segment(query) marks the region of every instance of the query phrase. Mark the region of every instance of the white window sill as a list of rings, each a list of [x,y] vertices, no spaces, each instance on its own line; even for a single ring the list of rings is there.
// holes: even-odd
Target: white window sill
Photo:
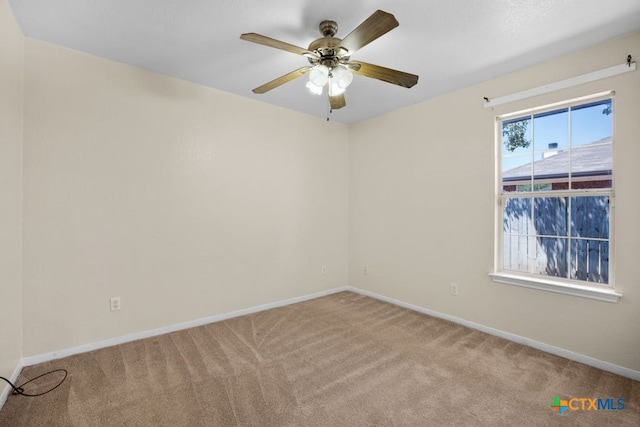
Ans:
[[[495,282],[542,290],[552,292],[576,296],[609,302],[616,303],[623,295],[611,289],[568,283],[541,278],[507,273],[502,272],[490,273],[491,278]]]

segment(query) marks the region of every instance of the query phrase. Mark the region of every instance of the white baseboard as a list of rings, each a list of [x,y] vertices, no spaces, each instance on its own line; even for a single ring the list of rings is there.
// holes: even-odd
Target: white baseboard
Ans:
[[[43,354],[25,357],[22,360],[22,366],[28,366],[95,350],[155,336],[203,325],[270,309],[284,306],[348,290],[348,286],[343,286],[302,296],[256,306],[216,315],[145,331],[139,332],[65,349]]]
[[[402,301],[350,286],[345,286],[276,302],[270,303],[230,312],[141,332],[126,335],[57,351],[23,358],[14,375],[16,379],[23,366],[28,366],[124,343],[199,326],[232,318],[292,304],[348,290],[418,312],[446,320],[521,344],[562,357],[638,381],[640,381],[640,371],[630,369],[538,341],[453,316],[442,313]],[[6,390],[0,397],[0,402],[4,403],[9,392]]]
[[[347,290],[367,296],[418,312],[449,321],[521,344],[552,354],[622,376],[638,381],[640,381],[640,371],[634,370],[570,351],[566,349],[554,346],[528,338],[490,327],[453,316],[441,313],[402,301],[350,286],[347,286]]]
[[[10,385],[3,382],[5,386],[0,396],[0,410],[2,409],[9,395],[13,390]],[[23,365],[22,361],[19,361],[9,380],[15,385],[19,376],[21,372],[24,365]]]

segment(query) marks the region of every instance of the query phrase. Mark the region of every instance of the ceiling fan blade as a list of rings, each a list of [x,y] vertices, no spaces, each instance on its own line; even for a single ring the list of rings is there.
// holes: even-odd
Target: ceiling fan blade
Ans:
[[[312,67],[310,66],[306,66],[301,68],[279,77],[252,90],[255,94],[262,94],[275,88],[296,78],[300,77],[308,72]]]
[[[398,26],[399,24],[393,15],[383,11],[377,10],[368,18],[344,38],[340,41],[340,46],[346,48],[351,54]]]
[[[311,56],[317,59],[318,55],[306,49],[284,42],[265,36],[259,34],[253,33],[245,33],[240,36],[241,39],[255,43],[260,44],[278,49],[284,50],[292,53],[301,55],[306,56]]]
[[[417,84],[419,76],[412,74],[359,61],[353,61],[346,65],[356,73],[363,76],[372,78],[398,85],[403,87],[410,88]]]
[[[342,108],[346,106],[346,101],[344,95],[345,94],[339,94],[341,95],[329,96],[330,105],[331,109],[338,109]]]

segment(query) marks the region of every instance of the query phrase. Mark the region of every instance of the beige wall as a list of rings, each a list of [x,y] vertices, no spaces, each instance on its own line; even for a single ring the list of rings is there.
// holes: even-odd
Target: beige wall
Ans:
[[[24,354],[30,356],[347,285],[348,272],[348,128],[344,126],[99,58],[27,38],[25,50],[24,227]],[[122,297],[122,311],[109,312],[109,297]],[[328,274],[320,274],[324,264]]]
[[[6,0],[0,0],[0,302],[2,306],[0,310],[0,376],[10,377],[22,356],[22,314],[21,291],[21,210],[22,138],[23,72],[23,37]],[[0,384],[0,390],[5,389],[5,384]]]
[[[628,53],[640,58],[640,32],[589,49],[353,126],[350,130],[350,284],[367,290],[636,370],[640,370],[640,263],[640,228],[638,220],[640,209],[640,138],[640,72],[635,72],[489,110],[483,108],[482,97],[496,97],[625,62]],[[493,283],[488,276],[493,264],[494,192],[494,116],[508,112],[603,91],[616,90],[615,147],[616,213],[615,228],[616,288],[626,296],[615,304]],[[450,282],[459,284],[459,297],[448,294]],[[364,264],[368,269],[368,276],[361,274]],[[422,78],[420,84],[428,84],[428,78]]]

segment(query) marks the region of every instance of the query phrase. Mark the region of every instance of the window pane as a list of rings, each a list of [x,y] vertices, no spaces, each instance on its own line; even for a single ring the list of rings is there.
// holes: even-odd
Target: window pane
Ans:
[[[612,188],[612,144],[609,142],[604,144],[589,144],[576,148],[572,150],[571,159],[572,189],[607,188]]]
[[[612,131],[612,101],[610,99],[573,107],[571,113],[571,144],[573,148],[597,142],[611,141]]]
[[[562,236],[566,237],[568,233],[568,198],[564,197],[544,197],[542,198],[536,198],[534,204],[534,214],[535,234],[545,236]]]
[[[609,243],[605,241],[577,239],[571,239],[571,279],[580,280],[604,284],[608,284],[609,254]]]
[[[534,180],[533,191],[564,190],[568,189],[569,163],[569,153],[567,149],[557,150],[544,152],[535,156],[539,156],[533,165]]]
[[[568,109],[564,109],[548,112],[535,115],[533,120],[534,150],[537,153],[541,153],[546,150],[552,152],[562,149],[566,149],[568,145],[569,114]]]
[[[529,241],[530,237],[529,236],[505,234],[503,240],[503,269],[508,270],[525,272],[529,272]]]
[[[567,241],[569,240],[565,238],[560,238],[538,237],[536,240],[536,256],[534,266],[534,273],[547,276],[562,277],[566,279],[568,270],[567,258],[568,252]]]
[[[528,187],[522,186],[517,191],[547,191],[568,188],[569,160],[568,156],[569,112],[568,108],[537,114],[533,118],[533,155],[532,159],[533,181]]]
[[[591,238],[602,239],[609,239],[609,196],[585,196],[583,197],[571,197],[571,237]]]
[[[531,199],[527,198],[507,198],[505,201],[505,205],[503,211],[503,230],[505,233],[518,234],[530,234],[531,216]]]
[[[503,158],[502,165],[502,176],[503,192],[522,191],[530,191],[531,185],[531,176],[532,170],[531,159],[531,154],[524,154],[526,155],[507,156]]]
[[[503,154],[519,154],[529,152],[531,151],[531,117],[528,116],[515,119],[504,121],[502,125],[502,150]]]

